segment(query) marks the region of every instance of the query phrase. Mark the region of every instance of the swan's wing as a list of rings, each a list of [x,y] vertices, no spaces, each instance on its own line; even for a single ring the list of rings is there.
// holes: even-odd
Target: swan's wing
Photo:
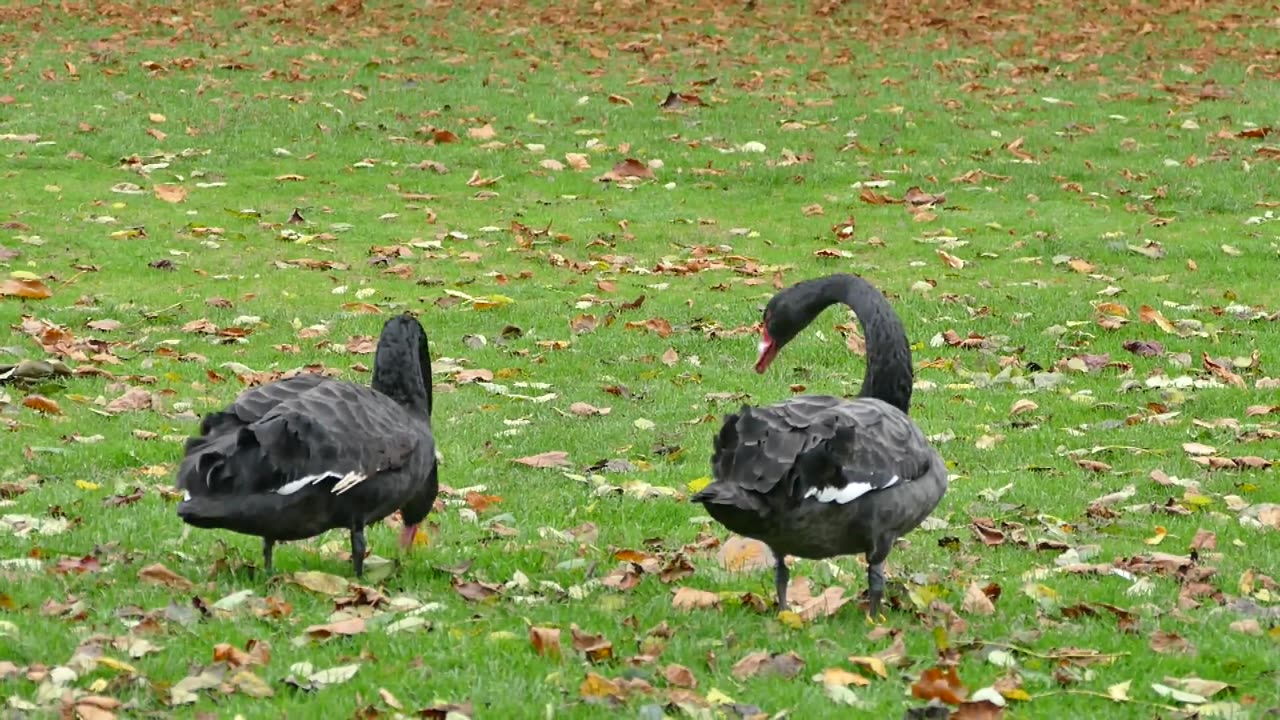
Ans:
[[[200,435],[206,435],[225,424],[248,425],[260,419],[273,409],[285,401],[298,396],[323,383],[336,381],[316,373],[305,373],[271,382],[245,390],[229,405],[220,411],[206,415],[202,422]]]
[[[249,424],[225,423],[207,437],[203,446],[189,450],[179,474],[179,486],[193,494],[228,492],[237,494],[264,493],[291,494],[323,485],[338,493],[346,491],[378,473],[403,467],[417,453],[422,453],[434,463],[434,443],[425,418],[414,418],[407,410],[388,397],[369,388],[331,379],[278,403],[261,418]]]
[[[923,477],[928,471],[934,454],[923,435],[906,414],[885,403],[869,399],[848,400],[826,396],[803,396],[761,408],[743,407],[739,414],[729,416],[715,442],[713,469],[716,480],[759,495],[780,495],[795,503],[808,499],[845,504],[871,492]]]
[[[378,473],[402,468],[413,454],[425,446],[425,453],[434,460],[434,444],[424,418],[413,418],[406,409],[387,396],[366,387],[343,382],[331,382],[318,385],[308,392],[287,400],[241,433],[241,440],[248,446],[257,445],[265,462],[275,471],[266,486],[259,486],[260,491],[269,489],[280,494],[291,494],[312,485],[330,480],[338,481],[334,492],[341,492]]]
[[[921,431],[907,415],[891,405],[873,399],[860,399],[834,408],[824,421],[832,430],[832,437],[817,443],[797,459],[794,485],[790,493],[795,497],[829,503],[846,504],[870,493],[923,479],[933,467],[936,454]]]

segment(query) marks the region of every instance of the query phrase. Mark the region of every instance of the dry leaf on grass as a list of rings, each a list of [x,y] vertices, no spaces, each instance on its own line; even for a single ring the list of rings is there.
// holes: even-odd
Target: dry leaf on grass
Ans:
[[[550,451],[539,454],[515,459],[514,462],[537,468],[552,468],[569,467],[573,464],[568,460],[568,453],[563,451]]]
[[[175,573],[162,564],[156,563],[140,569],[136,577],[146,582],[163,585],[170,588],[185,591],[191,590],[194,586],[191,581]]]
[[[682,587],[676,590],[672,602],[673,607],[678,610],[686,610],[714,608],[720,606],[720,599],[717,594],[692,588]]]

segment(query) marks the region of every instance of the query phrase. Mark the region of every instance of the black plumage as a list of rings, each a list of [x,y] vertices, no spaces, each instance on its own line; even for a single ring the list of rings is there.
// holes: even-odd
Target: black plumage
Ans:
[[[431,371],[428,342],[421,324],[408,313],[388,319],[378,340],[371,387],[306,373],[246,390],[230,406],[203,418],[199,435],[188,440],[176,483],[185,495],[177,510],[184,523],[203,528],[219,528],[262,537],[265,568],[271,573],[273,547],[276,542],[309,538],[336,527],[350,530],[354,573],[361,577],[366,546],[364,528],[400,509],[405,527],[400,543],[407,549],[438,494],[437,455],[431,425]]]
[[[943,460],[908,416],[913,380],[911,352],[903,324],[883,295],[863,279],[849,275],[835,275],[796,284],[776,294],[765,309],[757,371],[763,373],[782,347],[829,306],[840,301],[854,310],[866,336],[867,368],[859,398],[851,400],[829,396],[799,396],[766,407],[743,406],[737,414],[729,414],[714,441],[713,482],[691,499],[704,505],[712,517],[736,533],[763,541],[776,556],[775,578],[779,607],[785,609],[789,573],[784,561],[786,555],[817,559],[864,552],[868,563],[869,618],[879,618],[884,584],[883,565],[896,539],[918,526],[934,509],[947,489],[947,473]]]

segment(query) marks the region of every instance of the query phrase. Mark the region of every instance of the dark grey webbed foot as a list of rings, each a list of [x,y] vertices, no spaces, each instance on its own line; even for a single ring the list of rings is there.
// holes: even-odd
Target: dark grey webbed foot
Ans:
[[[775,584],[777,599],[778,611],[784,611],[788,609],[787,600],[787,590],[789,583],[789,570],[785,562],[785,557],[783,554],[775,553],[776,557],[775,572]]]
[[[361,578],[363,574],[364,561],[366,550],[366,541],[363,526],[352,528],[351,533],[351,548],[354,573],[357,578]]]

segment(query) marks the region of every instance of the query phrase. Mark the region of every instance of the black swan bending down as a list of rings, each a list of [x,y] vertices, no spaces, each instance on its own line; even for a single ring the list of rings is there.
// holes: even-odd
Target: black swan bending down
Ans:
[[[376,349],[371,388],[307,373],[242,392],[229,407],[204,417],[199,436],[188,439],[176,486],[185,492],[177,511],[182,521],[200,528],[219,528],[262,537],[265,568],[270,573],[275,542],[309,538],[333,528],[350,529],[353,570],[361,577],[366,547],[364,528],[400,509],[404,523],[401,546],[409,549],[418,528],[431,509],[438,493],[437,458],[430,420],[432,401],[430,357],[427,336],[418,321],[407,313],[386,321]]]
[[[848,554],[866,553],[869,597],[868,622],[884,622],[880,609],[884,586],[883,566],[895,540],[918,526],[938,504],[948,485],[945,463],[908,416],[913,380],[912,356],[903,324],[884,296],[861,277],[842,274],[801,282],[776,294],[766,306],[756,371],[763,374],[782,348],[831,304],[842,303],[854,310],[866,336],[866,370],[859,397],[852,400],[828,396],[800,396],[764,407],[743,406],[737,414],[728,415],[714,443],[713,482],[691,499],[704,505],[711,516],[732,531],[765,542],[776,556],[775,578],[779,609],[785,609],[789,574],[784,555],[816,559]]]

